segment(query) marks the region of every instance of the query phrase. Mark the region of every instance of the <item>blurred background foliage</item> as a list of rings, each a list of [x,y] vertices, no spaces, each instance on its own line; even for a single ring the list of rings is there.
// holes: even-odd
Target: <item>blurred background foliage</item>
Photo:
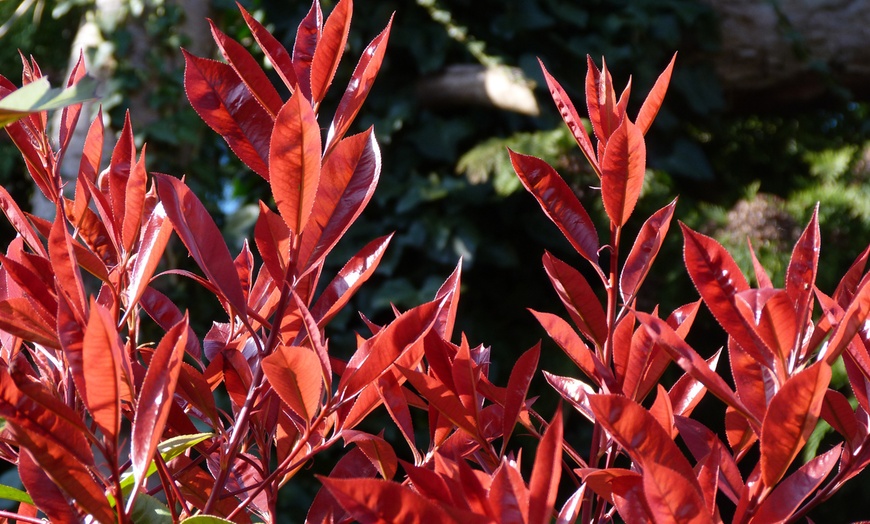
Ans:
[[[790,250],[819,200],[822,243],[819,288],[830,293],[843,271],[870,241],[870,199],[866,196],[870,165],[868,104],[837,83],[811,102],[781,106],[747,105],[730,96],[714,72],[720,43],[718,15],[708,4],[690,0],[382,0],[357,3],[347,54],[322,114],[329,116],[361,51],[396,12],[385,64],[356,125],[358,132],[374,124],[382,148],[384,172],[373,202],[336,250],[325,272],[333,273],[368,240],[392,231],[397,233],[376,278],[362,289],[352,307],[377,322],[389,319],[391,302],[401,309],[429,300],[462,257],[463,285],[458,325],[472,343],[492,345],[494,382],[505,383],[514,358],[545,335],[525,308],[562,312],[543,270],[540,257],[545,249],[577,267],[583,263],[516,180],[504,147],[545,158],[565,177],[599,225],[606,223],[596,183],[548,96],[537,59],[562,83],[582,113],[587,54],[600,66],[604,55],[619,92],[632,74],[633,91],[628,114],[635,115],[645,94],[675,52],[679,51],[670,91],[647,140],[649,169],[642,198],[625,238],[633,238],[644,218],[679,195],[676,218],[720,240],[751,276],[747,236],[776,283],[781,284]],[[148,170],[183,175],[210,208],[236,250],[250,234],[258,199],[267,199],[267,185],[235,159],[224,142],[201,122],[184,97],[180,45],[216,57],[208,31],[181,30],[188,4],[183,0],[8,0],[0,3],[0,72],[17,83],[21,67],[15,48],[36,57],[55,84],[64,78],[73,38],[83,22],[96,24],[104,41],[87,54],[91,67],[110,69],[101,103],[115,132],[129,106],[138,142],[148,141]],[[417,95],[423,85],[453,65],[514,66],[534,85],[541,114],[533,116],[482,106],[434,105]],[[697,296],[682,267],[682,239],[674,227],[638,301],[641,308],[661,307],[663,315]],[[309,3],[280,0],[242,0],[288,47]],[[32,190],[14,147],[5,138],[0,140],[0,182],[24,202]],[[253,43],[232,0],[213,0],[206,11],[218,27],[253,50]],[[350,351],[354,330],[364,329],[350,309],[331,324],[329,334],[337,351]],[[711,353],[726,341],[706,336],[714,321],[705,317],[691,335],[701,353]],[[543,369],[571,369],[554,347],[544,353]],[[197,331],[203,336],[217,304],[201,307]],[[196,296],[191,282],[174,281],[171,292]],[[177,250],[173,264],[184,263],[185,255]],[[335,2],[323,0],[325,14]]]

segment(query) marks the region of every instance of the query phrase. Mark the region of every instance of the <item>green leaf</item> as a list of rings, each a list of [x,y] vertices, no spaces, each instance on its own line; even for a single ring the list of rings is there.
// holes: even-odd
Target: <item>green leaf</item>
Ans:
[[[168,439],[158,444],[157,450],[161,455],[164,461],[169,461],[180,455],[188,449],[214,435],[211,433],[198,433],[200,434],[182,435]],[[122,475],[121,486],[125,492],[133,486],[135,480],[129,467]],[[152,461],[145,475],[146,478],[156,472],[156,464]]]
[[[85,77],[73,86],[63,89],[59,88],[51,89],[47,78],[43,77],[14,91],[0,100],[0,129],[32,113],[62,108],[94,98],[96,90],[96,82],[93,78]]]
[[[0,485],[0,499],[22,502],[33,505],[33,502],[30,496],[24,491],[5,485]]]
[[[157,499],[152,496],[142,493],[140,493],[136,499],[131,516],[131,519],[134,524],[172,524],[172,516],[168,507]]]

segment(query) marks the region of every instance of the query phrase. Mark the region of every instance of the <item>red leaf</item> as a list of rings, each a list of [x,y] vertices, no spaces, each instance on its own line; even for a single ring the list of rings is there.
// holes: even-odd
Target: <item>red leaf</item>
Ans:
[[[429,402],[430,406],[434,407],[455,425],[477,440],[481,439],[474,415],[460,402],[455,392],[451,390],[442,382],[436,378],[414,370],[397,366],[399,370],[403,373],[413,387]]]
[[[432,301],[405,312],[376,335],[364,343],[356,352],[350,360],[338,386],[338,391],[342,398],[350,398],[375,379],[394,362],[404,351],[421,341],[431,328],[441,305]]]
[[[758,287],[762,289],[769,288],[774,288],[771,280],[766,271],[759,261],[752,246],[751,242],[747,237],[747,242],[753,264],[753,269]]]
[[[580,369],[585,374],[600,387],[605,383],[610,387],[616,387],[616,382],[609,368],[605,367],[592,350],[585,344],[569,324],[556,315],[530,310],[551,338]]]
[[[580,331],[599,348],[603,348],[607,337],[607,323],[605,314],[597,296],[581,273],[572,267],[553,256],[549,252],[545,252],[543,259],[544,268],[561,300]]]
[[[176,305],[167,297],[155,289],[147,287],[140,300],[140,304],[148,315],[163,329],[167,331],[173,326],[183,320],[183,315]],[[186,353],[198,360],[201,355],[201,348],[197,337],[192,329],[188,328],[187,344],[185,349]]]
[[[602,71],[598,70],[591,57],[587,55],[586,97],[588,114],[594,131],[599,141],[599,156],[602,149],[606,144],[610,136],[619,125],[624,115],[618,113],[618,104],[612,82],[612,78],[603,59]]]
[[[304,331],[301,331],[297,338],[300,344],[305,341],[306,336],[311,347],[318,359],[321,371],[321,375],[327,391],[331,391],[332,381],[332,368],[329,360],[328,349],[316,321],[298,294],[294,292],[292,295],[303,322]]]
[[[623,493],[630,486],[629,482],[623,482],[615,483],[619,479],[635,479],[639,485],[642,480],[642,475],[637,472],[621,468],[607,468],[603,469],[591,468],[584,468],[576,470],[583,480],[584,484],[590,488],[595,494],[613,504],[613,496],[615,489]]]
[[[84,400],[95,422],[111,443],[116,441],[120,427],[121,418],[120,405],[122,365],[123,353],[122,344],[116,325],[111,313],[98,303],[91,302],[90,315],[84,336],[82,348],[83,371],[86,393]]]
[[[51,480],[43,469],[38,465],[27,451],[23,449],[19,451],[17,469],[23,486],[33,500],[35,505],[49,518],[51,522],[72,524],[80,521],[80,517],[75,512],[71,503]]]
[[[299,251],[299,269],[305,270],[320,263],[347,231],[368,203],[378,182],[381,169],[381,159],[380,152],[372,127],[365,132],[342,140],[324,162],[310,218],[304,230]]]
[[[683,440],[695,459],[700,462],[712,454],[717,457],[717,466],[719,473],[718,488],[736,504],[744,485],[741,475],[736,463],[719,438],[712,431],[702,424],[692,419],[680,416],[675,416],[675,424]]]
[[[0,301],[0,329],[25,340],[30,341],[52,348],[58,348],[60,344],[55,331],[52,326],[40,320],[40,316],[29,299],[20,297]]]
[[[779,484],[761,504],[758,508],[751,522],[758,523],[787,521],[800,506],[803,501],[817,489],[832,470],[840,457],[842,449],[842,444],[837,444],[834,448],[823,454],[815,457],[802,466]]]
[[[392,16],[384,30],[372,40],[363,52],[356,66],[346,89],[339,103],[327,134],[326,148],[327,156],[337,142],[342,139],[352,123],[371,89],[379,71],[384,57],[392,23]]]
[[[48,247],[50,258],[56,281],[57,293],[66,295],[75,309],[80,318],[84,318],[86,309],[86,296],[81,275],[73,248],[73,241],[67,229],[62,213],[58,212],[50,231]]]
[[[859,431],[858,422],[853,409],[847,398],[841,393],[835,390],[828,389],[825,394],[820,413],[820,416],[838,432],[845,437],[848,443],[857,443],[860,435]]]
[[[364,524],[386,523],[421,524],[434,523],[459,523],[443,507],[432,502],[407,487],[394,482],[376,479],[341,479],[318,476],[318,478],[344,508],[358,521]]]
[[[167,175],[155,174],[158,186],[158,195],[174,228],[194,259],[205,274],[209,281],[219,289],[223,297],[235,309],[235,313],[246,319],[247,310],[246,301],[235,268],[233,259],[219,230],[201,202],[183,182]]]
[[[471,360],[470,349],[467,343],[462,343],[455,356],[452,365],[451,372],[455,392],[465,410],[473,419],[478,427],[481,427],[479,410],[480,402],[478,399],[478,383],[480,379],[480,368]]]
[[[27,220],[26,216],[19,207],[13,198],[4,187],[0,186],[0,207],[14,229],[17,233],[21,235],[28,246],[36,254],[48,259],[48,253],[39,238],[33,227]]]
[[[364,282],[374,273],[393,235],[392,234],[375,239],[364,247],[346,263],[318,298],[311,310],[312,315],[321,326],[329,322],[337,312],[341,310]]]
[[[132,263],[132,268],[127,275],[129,282],[124,292],[127,297],[126,305],[128,310],[132,310],[144,293],[161,259],[172,233],[172,228],[162,204],[158,203],[146,218],[140,233],[141,237],[136,256]]]
[[[849,343],[861,328],[870,314],[870,279],[864,278],[841,320],[834,329],[829,338],[824,352],[825,360],[832,365],[847,347]]]
[[[666,391],[661,384],[657,384],[657,394],[653,404],[648,411],[669,435],[672,439],[676,437],[676,431],[674,425],[674,410]]]
[[[523,480],[516,463],[508,460],[503,457],[502,462],[494,473],[488,496],[489,501],[499,522],[506,524],[525,524],[528,520],[528,513],[530,501],[530,493]]]
[[[637,318],[645,327],[654,340],[665,349],[677,365],[708,388],[713,394],[728,405],[740,411],[760,426],[760,422],[755,418],[731,390],[722,378],[711,370],[705,361],[663,321],[645,313],[636,312]]]
[[[332,81],[346,46],[349,31],[353,8],[352,0],[340,0],[336,5],[325,22],[320,39],[313,54],[311,68],[311,101],[315,104],[319,104],[323,99]]]
[[[549,73],[544,66],[542,61],[539,58],[539,63],[541,68],[552,98],[561,115],[563,120],[568,127],[584,155],[598,176],[601,176],[595,152],[589,136],[576,109],[567,94],[561,86]]]
[[[652,514],[663,522],[712,522],[700,486],[690,465],[667,433],[642,406],[624,397],[615,395],[592,395],[589,399],[597,420],[642,469],[644,492]]]
[[[385,480],[391,480],[395,475],[398,465],[398,460],[395,452],[390,444],[380,436],[370,434],[360,431],[350,430],[346,430],[341,432],[346,444],[355,443],[359,447]]]
[[[368,458],[359,447],[355,447],[342,456],[329,474],[329,478],[334,479],[368,478],[373,477],[377,474],[377,470]],[[342,518],[347,516],[345,510],[341,507],[328,489],[322,488],[317,493],[308,511],[305,523],[316,524],[326,522],[343,522]]]
[[[530,498],[528,524],[546,524],[550,522],[552,517],[561,474],[563,433],[561,405],[557,409],[556,413],[545,431],[538,447],[529,485]]]
[[[241,4],[237,2],[238,7],[253,36],[269,61],[274,66],[276,71],[283,81],[286,87],[292,92],[295,90],[298,83],[290,55],[284,47],[266,28],[250,15]],[[275,111],[275,115],[280,108],[280,103],[279,106]]]
[[[730,254],[717,242],[711,238],[695,232],[681,223],[684,237],[684,255],[686,268],[694,284],[713,315],[729,335],[733,336],[743,349],[767,367],[774,369],[774,356],[758,338],[741,314],[735,303],[735,298],[738,293],[749,289],[748,283]]]
[[[824,398],[831,376],[831,367],[825,362],[818,362],[788,379],[771,401],[762,425],[761,438],[761,470],[764,486],[773,487],[783,476],[815,427],[818,420]]]
[[[62,108],[59,127],[58,154],[58,164],[60,164],[69,144],[79,118],[83,105],[80,101],[79,103]],[[86,71],[83,53],[81,50],[79,56],[67,79],[66,87],[71,87],[80,81],[86,75]]]
[[[525,188],[535,196],[547,216],[562,232],[578,253],[589,261],[597,268],[598,258],[598,235],[589,216],[571,189],[554,169],[544,161],[535,157],[515,153],[509,149],[510,158],[514,168]]]
[[[601,164],[601,189],[605,210],[614,225],[621,226],[626,223],[634,209],[641,191],[646,167],[646,148],[643,134],[640,129],[625,117],[608,139]]]
[[[675,198],[671,203],[656,212],[645,221],[634,243],[622,269],[619,285],[622,298],[625,304],[630,304],[646,276],[662,245],[664,238],[667,233],[677,200]]]
[[[385,373],[378,380],[377,390],[389,414],[402,434],[409,446],[409,448],[414,455],[416,463],[422,463],[422,458],[417,449],[415,442],[415,436],[412,419],[408,402],[405,396],[405,391],[402,387],[399,381],[393,373]]]
[[[276,119],[269,151],[269,180],[278,209],[288,227],[296,235],[301,234],[311,213],[321,173],[321,145],[320,132],[314,112],[307,100],[295,94],[282,108]]]
[[[269,209],[261,200],[259,204],[260,212],[254,230],[255,243],[262,258],[263,263],[275,282],[283,282],[287,269],[288,260],[290,253],[290,230],[281,217]]]
[[[283,101],[277,91],[252,55],[240,44],[219,30],[211,20],[209,20],[212,35],[224,58],[236,73],[239,78],[247,87],[250,92],[260,104],[274,118],[283,105]],[[240,7],[247,21],[249,14]],[[258,34],[252,28],[252,32],[257,39]]]
[[[554,375],[546,371],[543,371],[544,376],[548,383],[566,400],[579,412],[585,416],[591,422],[595,423],[595,417],[589,404],[589,395],[596,393],[591,387],[578,379]]]
[[[818,211],[819,207],[817,203],[810,221],[801,236],[796,243],[786,272],[785,283],[785,289],[791,301],[791,305],[797,316],[801,334],[804,330],[803,325],[809,315],[812,304],[814,287],[817,273],[820,247],[820,234],[818,218]]]
[[[674,410],[674,414],[680,416],[689,417],[694,409],[702,399],[707,390],[702,383],[692,377],[688,374],[684,374],[672,387],[669,391],[669,396]],[[721,349],[706,361],[712,371],[716,370],[721,351]]]
[[[641,131],[646,134],[655,118],[661,106],[667,90],[677,54],[676,52],[668,65],[658,78],[643,103],[636,120],[636,124]]]
[[[262,360],[263,370],[272,387],[292,411],[307,425],[313,420],[320,406],[321,397],[323,390],[323,379],[318,358],[312,349],[301,347],[290,347],[279,345],[273,353]]]
[[[188,334],[188,319],[186,314],[181,321],[167,331],[154,352],[144,378],[137,401],[131,436],[131,462],[136,485],[133,491],[134,495],[142,485],[156,449],[164,434],[164,429],[171,407],[175,403],[174,395],[181,367]]]
[[[312,5],[308,13],[299,24],[297,31],[292,58],[299,89],[305,99],[312,100],[311,80],[312,76],[311,72],[314,55],[322,34],[323,19],[319,0],[313,0]]]
[[[207,125],[223,137],[237,156],[256,173],[268,180],[269,174],[268,166],[269,148],[273,119],[254,97],[230,66],[219,62],[194,56],[182,49],[185,60],[185,89],[190,103]]]
[[[508,381],[503,416],[503,426],[502,430],[503,440],[500,455],[504,455],[508,442],[525,403],[531,381],[537,368],[540,354],[540,342],[521,355],[512,368]]]

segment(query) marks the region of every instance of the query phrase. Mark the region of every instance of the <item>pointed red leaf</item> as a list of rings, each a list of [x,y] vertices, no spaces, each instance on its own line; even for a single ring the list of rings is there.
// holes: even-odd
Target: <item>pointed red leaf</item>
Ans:
[[[223,137],[236,155],[250,168],[268,181],[269,173],[268,167],[269,148],[273,119],[250,92],[232,68],[225,64],[212,60],[199,58],[182,49],[185,60],[185,89],[190,103],[207,125]]]
[[[110,442],[115,442],[120,429],[121,415],[120,398],[122,387],[121,381],[123,352],[121,339],[111,313],[98,303],[92,302],[90,309],[90,316],[84,336],[82,350],[82,357],[87,406],[96,423]]]
[[[821,455],[815,457],[783,480],[761,504],[756,511],[752,522],[780,522],[787,521],[800,506],[803,501],[815,492],[837,463],[842,451],[842,444],[837,444],[834,448]]]
[[[466,412],[470,414],[476,425],[480,427],[480,418],[479,407],[481,402],[478,398],[478,383],[480,380],[480,368],[471,360],[470,348],[467,343],[462,343],[459,347],[452,364],[451,371],[455,393],[462,404]]]
[[[745,351],[769,368],[774,369],[774,356],[766,346],[759,341],[752,328],[742,316],[735,303],[735,298],[738,293],[749,289],[748,283],[736,263],[724,247],[713,239],[693,231],[680,222],[684,237],[684,255],[686,268],[692,280],[712,314],[729,335],[733,336]]]
[[[363,283],[374,273],[393,235],[392,234],[372,240],[346,263],[318,298],[311,310],[312,315],[321,326],[329,322],[337,312],[341,310]]]
[[[845,437],[847,442],[851,443],[856,442],[859,437],[859,431],[858,422],[853,409],[847,398],[841,393],[835,390],[827,389],[820,412],[820,416],[838,432]]]
[[[601,189],[605,210],[612,223],[618,226],[624,225],[628,220],[635,207],[641,191],[646,167],[646,148],[643,134],[640,129],[626,118],[613,132],[607,142],[601,164]]]
[[[410,369],[397,366],[407,379],[410,384],[429,402],[430,406],[435,408],[452,423],[464,431],[473,438],[479,438],[479,429],[473,416],[459,400],[455,392],[449,389],[443,382],[429,375]]]
[[[764,268],[758,259],[752,246],[751,240],[747,238],[747,242],[752,260],[754,273],[758,287],[762,289],[769,288],[773,288],[772,281]]]
[[[599,348],[603,348],[607,337],[607,323],[605,313],[597,296],[581,273],[569,265],[553,256],[549,252],[545,252],[543,259],[544,268],[554,288],[580,331]]]
[[[131,168],[129,177],[126,183],[122,235],[122,246],[126,252],[131,252],[135,242],[139,239],[145,205],[147,186],[147,176],[145,162],[146,147],[143,145],[139,160]]]
[[[63,108],[61,114],[59,127],[58,154],[58,164],[60,164],[65,153],[70,143],[72,135],[75,130],[82,108],[83,103],[79,102]],[[78,58],[69,75],[66,82],[66,87],[72,87],[86,76],[86,70],[83,52],[80,49]]]
[[[761,438],[761,471],[764,485],[772,488],[783,476],[815,427],[821,411],[823,401],[831,376],[831,368],[827,363],[822,361],[811,366],[790,378],[771,400],[762,425]]]
[[[614,89],[611,76],[603,60],[600,72],[591,57],[587,55],[586,98],[588,112],[593,129],[599,141],[599,157],[610,136],[619,125],[624,114],[618,115],[618,103]]]
[[[556,171],[544,161],[535,157],[515,153],[509,149],[512,164],[524,187],[535,196],[547,216],[562,232],[578,253],[597,267],[598,257],[598,235],[588,214],[570,188]]]
[[[671,77],[677,53],[675,53],[668,65],[658,78],[643,103],[637,117],[636,123],[645,136],[657,114],[661,106],[667,90]]]
[[[509,524],[523,524],[528,522],[528,514],[530,495],[516,463],[503,457],[501,463],[495,472],[490,487],[488,498],[497,518],[498,522]]]
[[[325,22],[321,36],[313,55],[311,67],[311,101],[318,104],[322,101],[332,81],[346,46],[353,9],[353,0],[339,0]]]
[[[446,524],[458,522],[441,506],[420,495],[409,488],[395,482],[376,479],[342,479],[318,476],[318,478],[355,520],[365,523],[387,523],[424,524],[437,522]]]
[[[235,268],[233,259],[219,230],[201,202],[183,182],[168,175],[155,174],[160,199],[174,228],[192,256],[212,284],[216,286],[238,315],[246,317],[247,308],[245,298]]]
[[[154,352],[142,383],[136,405],[131,437],[131,462],[136,485],[134,493],[142,486],[158,444],[163,439],[164,429],[171,407],[175,403],[174,395],[181,367],[188,335],[188,319],[186,314],[181,321],[167,331]]]
[[[668,392],[673,408],[674,414],[680,416],[689,417],[694,409],[702,399],[707,390],[703,384],[688,374],[684,374],[681,378],[677,380]],[[711,357],[707,359],[707,363],[712,371],[716,370],[721,352],[721,348]]]
[[[818,265],[820,246],[820,234],[818,218],[818,205],[817,203],[810,221],[795,245],[786,273],[785,282],[785,289],[800,320],[807,316],[807,310],[811,306]]]
[[[432,327],[440,306],[437,302],[429,302],[405,312],[376,335],[364,343],[356,352],[350,360],[338,386],[338,391],[343,398],[349,398],[373,381],[397,359],[404,351],[421,341]]]
[[[595,390],[587,384],[575,378],[559,376],[543,370],[543,375],[549,384],[580,413],[584,416],[591,422],[595,423],[595,417],[588,400],[590,395],[594,394]]]
[[[529,484],[530,498],[528,524],[546,524],[551,521],[561,475],[563,431],[561,405],[557,409],[556,413],[545,431],[537,450]]]
[[[700,487],[691,466],[669,435],[642,406],[624,397],[616,395],[592,395],[589,400],[598,421],[642,469],[644,491],[651,513],[663,522],[712,522]]]
[[[509,377],[504,407],[502,435],[503,441],[500,455],[504,455],[509,440],[526,400],[530,384],[537,368],[540,354],[540,342],[521,355],[514,365]]]
[[[286,86],[292,92],[295,90],[298,83],[290,55],[281,43],[240,4],[237,2],[238,7],[255,40]],[[280,104],[275,113],[280,109]]]
[[[369,434],[361,431],[350,430],[346,430],[341,432],[346,444],[355,443],[359,447],[385,480],[391,480],[395,475],[398,465],[398,460],[395,452],[390,444],[381,436]]]
[[[402,387],[399,381],[393,373],[385,373],[378,380],[377,390],[389,414],[402,434],[415,458],[415,461],[422,462],[422,458],[419,453],[416,446],[414,429],[408,401],[405,395],[405,391]]]
[[[600,176],[600,169],[598,165],[596,154],[590,138],[585,128],[575,107],[562,87],[549,73],[544,66],[542,61],[538,59],[551,96],[565,123],[571,132],[582,152],[596,173]]]
[[[617,484],[616,481],[620,479],[635,479],[639,485],[642,480],[642,475],[637,472],[622,468],[607,468],[603,469],[591,468],[582,468],[575,470],[582,478],[585,485],[589,487],[594,493],[612,503],[614,492],[623,492],[628,486],[628,482],[621,482]]]
[[[676,431],[674,427],[674,410],[667,392],[661,384],[657,384],[657,394],[653,404],[648,411],[654,418],[671,437],[672,439],[676,437]]]
[[[273,353],[262,360],[263,370],[272,387],[292,411],[306,424],[311,422],[319,409],[323,387],[323,380],[318,357],[310,348],[298,347],[291,347],[280,345]]]
[[[309,220],[304,230],[299,251],[300,271],[318,265],[338,242],[357,218],[368,203],[372,196],[379,179],[381,168],[380,150],[371,127],[365,132],[342,140],[327,158],[322,167],[320,181]]]
[[[828,339],[824,355],[827,362],[831,365],[839,357],[862,327],[870,314],[870,279],[865,277],[853,298],[841,320],[836,326]]]
[[[108,170],[106,174],[98,179],[99,188],[103,191],[110,205],[111,214],[117,227],[125,220],[125,207],[127,195],[126,191],[132,168],[136,160],[135,148],[129,111],[125,115],[124,124],[117,142],[112,153]],[[124,245],[121,234],[120,228],[116,228],[117,237],[114,242],[119,246]]]
[[[360,109],[371,89],[379,71],[384,57],[392,23],[392,16],[384,30],[372,40],[363,52],[356,66],[346,89],[340,101],[328,130],[326,144],[327,156],[337,142],[343,138]]]
[[[603,365],[596,355],[582,340],[568,323],[556,315],[530,310],[551,338],[580,369],[585,374],[600,387],[605,384],[616,387],[616,382],[609,368]]]
[[[677,199],[674,199],[671,203],[656,212],[645,221],[634,243],[622,269],[619,283],[621,295],[624,303],[629,304],[634,297],[648,273],[653,262],[657,256],[669,228],[670,221],[673,215]]]
[[[355,447],[342,456],[329,474],[330,479],[345,479],[372,478],[377,474],[377,470],[368,458],[359,447]],[[324,487],[318,491],[308,511],[305,523],[316,524],[326,522],[345,522],[341,518],[348,515],[329,490]]]
[[[313,110],[308,102],[302,96],[294,95],[283,107],[276,118],[269,153],[269,180],[279,212],[293,234],[299,235],[303,230],[312,210],[321,172],[321,147],[320,130]]]
[[[306,100],[312,100],[311,80],[312,76],[311,71],[314,55],[322,34],[323,18],[319,0],[313,0],[310,10],[300,23],[297,29],[292,58],[295,74],[298,81],[298,88]]]
[[[738,398],[721,377],[712,371],[704,360],[663,321],[651,315],[636,311],[637,318],[644,326],[655,341],[665,349],[677,365],[681,367],[684,371],[706,386],[708,390],[728,405],[733,407],[760,425],[759,421],[755,418]]]
[[[52,522],[70,524],[77,522],[81,519],[76,513],[72,504],[63,494],[61,490],[51,480],[46,473],[34,460],[26,450],[20,450],[18,458],[17,470],[23,486],[32,499],[34,503]]]
[[[0,186],[0,207],[12,226],[19,235],[21,235],[31,250],[38,255],[47,258],[48,254],[32,225],[27,220],[26,216],[12,197],[4,187]]]
[[[132,268],[128,273],[129,284],[124,291],[127,297],[126,305],[129,311],[138,303],[155,272],[164,252],[172,233],[172,227],[161,202],[157,204],[145,219],[141,232],[141,238],[136,257],[132,264]]]
[[[279,94],[253,56],[240,44],[219,30],[211,20],[209,20],[212,35],[224,58],[260,104],[266,110],[274,117],[282,107],[283,102]],[[255,39],[258,35],[253,30]]]
[[[67,225],[59,212],[52,225],[49,235],[48,249],[56,281],[57,293],[62,293],[66,295],[80,317],[84,319],[86,308],[86,296],[81,274],[73,248],[73,241],[67,229]]]

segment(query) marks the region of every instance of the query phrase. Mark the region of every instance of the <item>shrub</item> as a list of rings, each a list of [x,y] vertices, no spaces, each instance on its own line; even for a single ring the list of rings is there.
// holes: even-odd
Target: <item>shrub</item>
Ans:
[[[561,85],[543,69],[550,92],[578,146],[600,180],[610,239],[601,245],[597,229],[568,185],[544,160],[508,151],[518,178],[593,271],[605,293],[603,304],[583,273],[546,252],[542,263],[572,323],[552,313],[531,311],[544,329],[586,378],[543,373],[549,385],[592,424],[591,448],[583,454],[564,438],[561,407],[549,418],[535,411],[529,389],[540,357],[540,343],[521,354],[503,387],[489,382],[490,349],[453,336],[460,290],[460,268],[447,278],[430,302],[399,312],[384,326],[367,321],[370,336],[357,335],[357,348],[346,362],[330,350],[325,328],[376,268],[390,240],[390,234],[365,244],[324,287],[319,284],[325,258],[366,206],[378,181],[381,157],[372,129],[346,136],[380,68],[391,24],[364,51],[323,137],[321,106],[344,51],[352,15],[351,0],[340,0],[325,22],[317,2],[300,24],[293,50],[288,51],[242,8],[245,21],[292,96],[285,102],[246,49],[213,27],[213,34],[227,64],[185,54],[187,95],[194,108],[250,169],[268,181],[277,211],[262,201],[252,243],[233,256],[203,205],[180,178],[147,172],[144,145],[137,156],[129,117],[105,169],[100,171],[104,133],[99,115],[90,126],[73,197],[65,197],[58,171],[81,106],[63,108],[59,146],[47,140],[45,112],[35,111],[6,127],[38,188],[56,207],[53,221],[29,215],[1,188],[1,207],[18,234],[0,258],[0,415],[4,420],[0,457],[16,466],[25,491],[0,486],[0,496],[20,503],[17,513],[0,512],[22,522],[83,520],[86,514],[98,522],[276,520],[278,493],[317,455],[340,441],[350,447],[326,477],[307,514],[310,522],[551,522],[600,522],[619,516],[626,521],[709,522],[724,520],[766,522],[796,519],[829,497],[867,464],[870,358],[865,326],[870,300],[864,268],[870,249],[863,252],[830,296],[815,287],[820,243],[817,211],[801,236],[788,263],[784,288],[776,288],[758,261],[752,289],[726,249],[682,224],[686,268],[702,298],[661,316],[635,308],[636,297],[668,231],[676,199],[646,219],[630,248],[621,234],[639,199],[646,169],[645,136],[664,99],[674,62],[659,77],[633,121],[627,115],[628,87],[618,99],[608,69],[588,61],[586,100],[593,140]],[[167,274],[191,278],[213,294],[226,314],[199,340],[182,308],[157,289]],[[684,341],[703,302],[728,335],[727,353],[734,389],[717,373],[722,348],[706,360]],[[382,404],[409,448],[404,461],[383,435],[362,431],[359,424]],[[840,435],[842,441],[799,466],[794,461],[822,419]],[[724,404],[724,437],[690,416],[708,391]],[[172,268],[156,273],[174,230],[202,273]],[[538,443],[530,471],[524,471],[512,436],[518,426]],[[859,407],[830,386],[833,365],[842,360]],[[661,382],[671,360],[683,372],[667,391]],[[25,62],[24,85],[42,81],[39,66]],[[85,76],[81,61],[67,82],[70,87]],[[3,77],[0,97],[17,90]]]

